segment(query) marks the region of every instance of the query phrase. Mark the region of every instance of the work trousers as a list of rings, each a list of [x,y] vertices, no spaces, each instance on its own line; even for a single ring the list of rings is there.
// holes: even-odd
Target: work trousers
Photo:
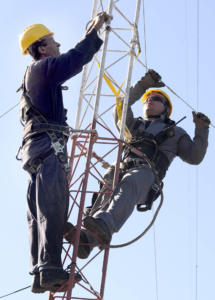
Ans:
[[[55,269],[62,268],[61,254],[64,228],[66,222],[69,202],[69,191],[66,173],[61,163],[54,153],[45,159],[34,174],[32,174],[29,184],[27,196],[27,214],[31,257],[30,262],[30,273],[34,273],[44,269]]]
[[[148,194],[154,181],[154,176],[152,171],[147,164],[143,166],[134,168],[127,171],[123,176],[121,180],[117,185],[108,201],[102,201],[101,207],[91,214],[93,217],[102,219],[108,227],[111,233],[119,231],[120,229],[132,213],[136,205],[144,203],[147,199]],[[106,176],[110,184],[111,173]],[[113,169],[111,171],[113,174]]]

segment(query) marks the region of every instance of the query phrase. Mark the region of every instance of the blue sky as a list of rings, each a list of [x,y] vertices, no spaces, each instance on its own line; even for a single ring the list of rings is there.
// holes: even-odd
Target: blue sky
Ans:
[[[199,167],[189,165],[176,158],[166,176],[164,190],[164,203],[155,225],[155,231],[152,230],[138,242],[127,248],[111,250],[110,255],[105,293],[105,299],[162,300],[172,299],[177,300],[210,300],[215,298],[214,283],[215,253],[214,230],[215,224],[214,213],[215,209],[214,198],[214,155],[215,143],[214,138],[215,128],[210,128],[209,146],[205,159]],[[213,96],[215,63],[214,58],[215,49],[214,30],[215,26],[214,13],[215,5],[212,0],[199,1],[199,85],[197,89],[197,1],[192,0],[170,1],[145,0],[147,56],[148,66],[159,72],[166,83],[195,108],[209,116],[215,125],[214,111],[215,107]],[[85,25],[90,18],[93,0],[65,1],[50,0],[42,1],[8,0],[1,3],[1,16],[0,20],[1,32],[1,95],[0,114],[17,103],[20,96],[14,92],[20,86],[26,66],[32,62],[29,56],[22,56],[18,44],[18,37],[24,28],[33,23],[43,23],[55,32],[55,39],[61,43],[61,51],[64,52],[73,47],[85,32]],[[28,274],[29,254],[26,215],[26,194],[28,175],[21,168],[21,163],[15,160],[15,156],[21,142],[22,128],[19,122],[18,107],[0,119],[1,129],[1,200],[2,204],[0,212],[1,242],[0,258],[1,272],[0,296],[9,292],[29,285],[31,280]],[[142,232],[149,222],[152,216],[150,212],[143,214],[135,211],[124,227],[113,239],[114,244],[127,241]],[[193,137],[194,128],[190,108],[169,92],[173,105],[172,119],[178,120],[186,115],[188,117],[180,124]],[[65,92],[65,105],[69,111],[69,122],[73,127],[81,79],[80,74],[68,82],[69,91]],[[9,297],[18,300],[48,299],[48,294],[34,295],[28,290]],[[125,15],[134,16],[135,1],[121,0],[117,2]],[[139,30],[142,52],[139,58],[144,61],[143,15],[141,6]],[[141,78],[146,71],[136,63],[133,70],[132,83]],[[115,79],[120,85],[125,76],[126,64],[115,73]],[[99,276],[99,261],[90,270],[93,281]],[[198,232],[198,282],[196,287],[196,232]],[[136,117],[142,113],[141,100],[133,107]],[[113,21],[113,27],[121,26],[121,19],[116,16]],[[107,117],[109,127],[114,130],[111,111]],[[155,251],[156,250],[157,279],[158,295],[156,292]],[[196,205],[198,201],[198,230],[196,230]],[[103,1],[106,9],[107,2]]]

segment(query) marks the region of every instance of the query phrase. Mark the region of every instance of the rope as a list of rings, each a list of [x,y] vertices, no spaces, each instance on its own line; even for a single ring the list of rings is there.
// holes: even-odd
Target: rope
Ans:
[[[154,259],[155,265],[154,263],[155,273],[155,279],[156,295],[156,299],[158,300],[158,274],[157,259],[157,254],[156,243],[156,239],[155,224],[153,226],[153,236],[154,252]],[[154,212],[153,206],[152,208],[153,212]]]
[[[2,296],[0,296],[0,299],[7,297],[11,295],[19,292],[29,288],[32,286],[30,285],[28,286],[27,286],[23,288],[10,293]]]
[[[146,32],[145,17],[144,0],[143,1],[143,8],[144,24],[144,39],[145,55],[145,64],[141,62],[138,58],[138,54],[135,56],[137,57],[135,57],[138,62],[147,70],[148,70],[147,61],[147,57],[146,40]],[[166,84],[164,83],[166,88],[178,98],[187,106],[191,109],[191,110],[196,112],[196,109],[191,106],[187,101],[180,96],[171,88]],[[215,128],[215,126],[211,123],[210,125],[214,128]],[[114,33],[113,29],[112,32]]]
[[[147,52],[146,37],[146,29],[145,14],[145,5],[144,0],[143,1],[143,15],[144,29],[144,43],[145,57],[145,62],[146,68],[148,71],[147,62]]]
[[[197,67],[196,74],[196,90],[197,88],[196,103],[197,109],[198,111],[199,103],[199,0],[197,0],[197,58],[196,63]]]
[[[116,103],[117,101],[116,107],[118,108],[117,110],[117,114],[122,108],[122,102],[119,102],[119,97],[121,86],[120,89],[117,91],[116,91],[112,83],[114,81],[104,73],[103,77],[104,77],[105,80],[109,87],[115,95],[116,97]],[[196,109],[193,107],[185,100],[180,96],[171,88],[166,84],[164,83],[166,88],[173,94],[178,98],[187,106],[191,109],[191,110],[196,112]],[[127,134],[129,137],[129,132],[127,132],[128,129],[126,129],[126,136]],[[137,54],[135,59],[139,61],[138,56]],[[214,129],[215,127],[211,122],[210,124]],[[148,69],[147,65],[142,64],[147,69]],[[148,59],[146,58],[145,58],[146,60]],[[98,65],[99,67],[99,62]],[[198,105],[197,108],[198,110]]]
[[[0,119],[1,118],[8,113],[13,110],[13,109],[19,105],[19,102],[12,107],[2,114],[0,115]]]
[[[120,248],[128,246],[134,243],[143,237],[150,229],[153,225],[157,217],[163,203],[164,196],[162,190],[163,189],[160,189],[161,197],[160,202],[156,210],[151,222],[149,224],[143,232],[135,238],[131,240],[128,242],[121,244],[115,245],[111,245],[108,247],[113,248]]]
[[[165,87],[171,92],[178,98],[186,105],[193,111],[197,112],[196,109],[195,109],[186,101],[181,97],[173,90],[167,85],[165,83]],[[211,123],[210,122],[211,127],[215,128],[215,126]]]
[[[198,251],[198,246],[199,238],[198,234],[199,230],[199,202],[198,191],[199,181],[198,166],[196,169],[195,179],[196,181],[195,186],[196,184],[196,201],[195,218],[195,299],[197,300],[198,298],[198,259],[199,256]]]
[[[102,12],[104,12],[103,1],[104,0],[100,0],[100,4]]]
[[[195,260],[196,265],[195,274],[195,299],[198,300],[198,244],[199,238],[198,234],[199,222],[199,200],[198,193],[199,181],[198,166],[196,169],[196,194],[196,212],[195,210],[196,217],[195,232],[196,230],[195,238],[196,236],[195,245],[195,252],[196,258],[195,256],[196,262]],[[196,89],[197,93],[196,98],[196,103],[197,109],[198,111],[199,103],[199,0],[197,0],[197,58],[196,63],[197,67],[196,74]]]
[[[165,83],[164,83],[166,88],[179,99],[187,106],[192,110],[192,111],[197,112],[195,108],[190,105],[185,99],[180,96],[169,86]],[[147,66],[139,60],[137,56],[136,55],[136,60],[147,70],[148,70]],[[215,128],[215,126],[211,121],[210,125],[211,127]]]

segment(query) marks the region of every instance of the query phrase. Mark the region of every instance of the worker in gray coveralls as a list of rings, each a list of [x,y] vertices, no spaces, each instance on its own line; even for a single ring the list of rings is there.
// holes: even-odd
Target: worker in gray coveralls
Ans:
[[[163,87],[164,85],[159,74],[150,69],[130,90],[126,124],[132,136],[131,145],[146,155],[153,164],[160,181],[163,179],[169,166],[175,157],[178,156],[187,163],[197,165],[202,161],[205,155],[208,144],[208,136],[210,120],[204,114],[193,112],[193,121],[195,124],[195,135],[192,140],[184,129],[175,125],[175,122],[169,119],[172,109],[171,101],[166,93],[157,87]],[[151,207],[150,198],[155,181],[154,173],[144,158],[139,156],[132,151],[130,147],[125,147],[120,172],[120,179],[113,192],[110,197],[100,195],[96,200],[88,215],[83,219],[85,228],[81,229],[80,242],[78,253],[78,258],[87,258],[93,247],[85,243],[109,244],[111,240],[112,234],[119,231],[123,225],[132,213],[136,205],[140,207],[145,204]],[[140,118],[134,118],[131,106],[143,96],[144,119]],[[114,171],[114,165],[107,172],[105,176],[105,182],[102,189],[110,190]],[[74,238],[75,229],[74,227],[69,239],[72,243],[72,238]],[[117,113],[115,113],[115,121],[117,125],[118,118]],[[95,235],[90,234],[89,231]]]

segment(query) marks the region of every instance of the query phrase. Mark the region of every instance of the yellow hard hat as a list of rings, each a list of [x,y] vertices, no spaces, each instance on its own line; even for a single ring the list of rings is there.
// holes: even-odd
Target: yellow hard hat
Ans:
[[[28,53],[28,47],[38,40],[48,35],[53,35],[53,34],[47,27],[42,24],[34,24],[24,29],[23,33],[20,35],[19,40],[20,47],[22,51],[22,54],[25,55]]]
[[[147,91],[146,91],[143,96],[142,99],[143,104],[144,106],[145,102],[150,95],[154,93],[161,94],[167,101],[169,105],[169,111],[168,118],[171,115],[172,111],[172,105],[171,101],[169,97],[163,90],[159,89],[151,89]]]

